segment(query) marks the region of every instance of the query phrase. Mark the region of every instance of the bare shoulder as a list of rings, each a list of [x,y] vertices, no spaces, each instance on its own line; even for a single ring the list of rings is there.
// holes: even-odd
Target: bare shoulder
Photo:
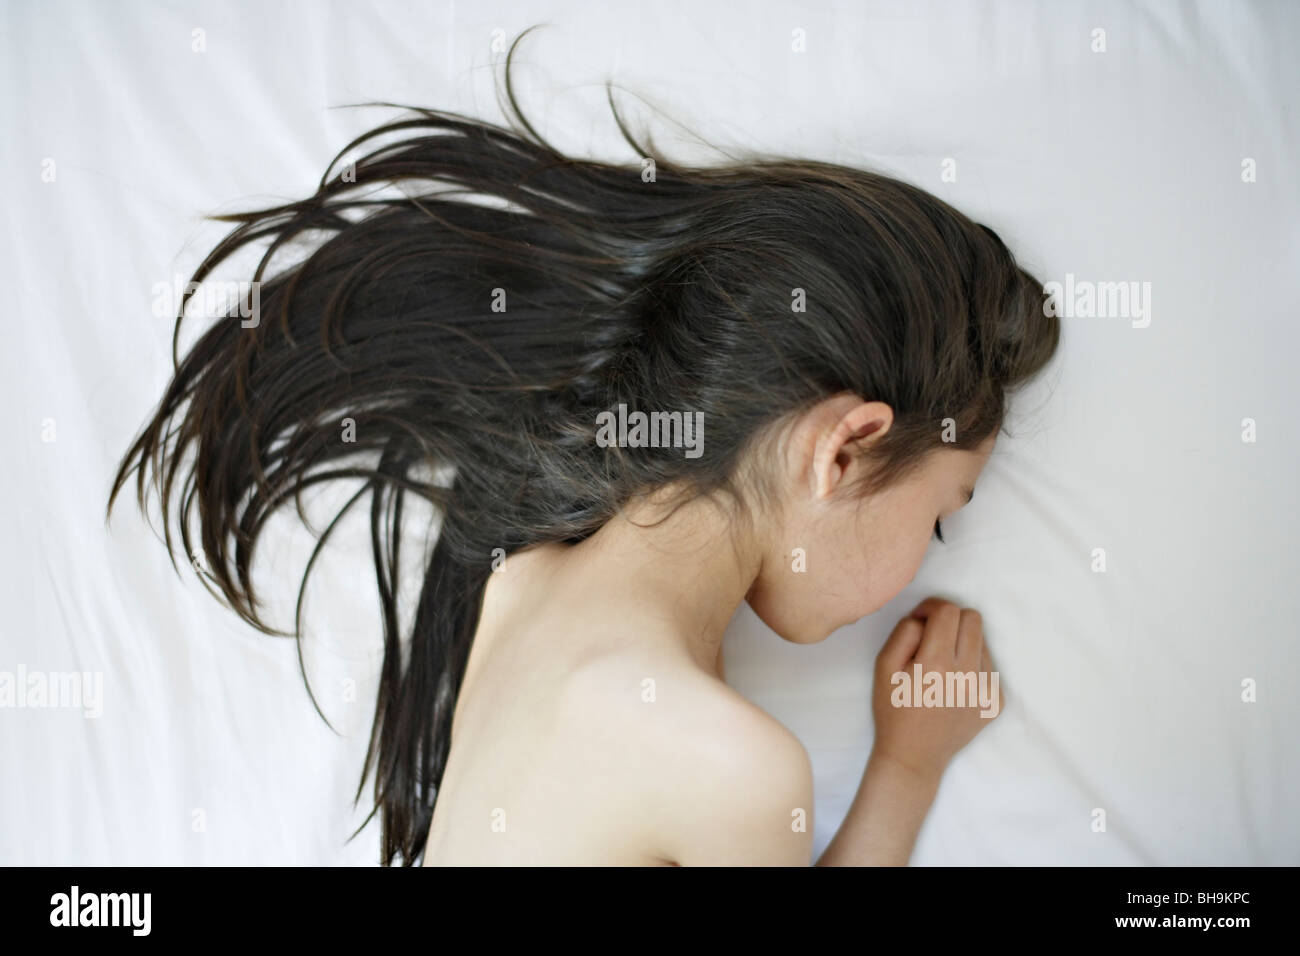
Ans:
[[[666,854],[681,865],[809,865],[811,856],[813,781],[810,759],[800,740],[779,721],[726,685],[718,683],[721,690],[709,708],[717,721],[683,730],[685,743],[669,788],[661,797],[670,812],[661,825]]]
[[[678,657],[631,648],[604,655],[580,669],[566,690],[566,708],[574,721],[591,728],[611,765],[605,778],[627,789],[621,796],[656,848],[654,855],[684,865],[807,865],[811,860],[813,779],[809,756],[794,732],[732,688]]]

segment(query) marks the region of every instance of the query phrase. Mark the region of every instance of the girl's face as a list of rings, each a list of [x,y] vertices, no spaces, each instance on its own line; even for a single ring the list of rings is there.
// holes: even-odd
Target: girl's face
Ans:
[[[880,609],[913,580],[939,521],[966,505],[994,445],[994,436],[972,451],[938,447],[910,474],[880,492],[864,498],[849,493],[848,485],[861,474],[853,445],[866,445],[882,436],[892,422],[892,410],[881,403],[850,399],[829,399],[797,425],[789,446],[785,504],[780,519],[768,528],[762,567],[746,599],[758,616],[782,637],[801,644],[823,640],[836,630]]]

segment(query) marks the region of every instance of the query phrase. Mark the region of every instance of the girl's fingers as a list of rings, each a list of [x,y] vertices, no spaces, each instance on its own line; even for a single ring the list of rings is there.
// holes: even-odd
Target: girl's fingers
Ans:
[[[980,651],[983,647],[984,641],[982,626],[982,619],[978,611],[971,609],[961,609],[956,646],[956,656],[958,661],[964,663],[969,662],[973,664],[980,658]]]
[[[955,657],[959,627],[961,620],[961,610],[950,602],[943,601],[931,611],[925,621],[925,633],[920,652],[927,659],[933,662],[946,662]]]
[[[920,645],[924,631],[924,625],[918,619],[907,617],[900,620],[885,643],[878,657],[880,664],[889,674],[902,670],[913,660]]]
[[[929,597],[920,602],[912,611],[909,616],[917,619],[923,621],[927,620],[936,610],[945,605],[951,603],[940,598],[934,597]]]

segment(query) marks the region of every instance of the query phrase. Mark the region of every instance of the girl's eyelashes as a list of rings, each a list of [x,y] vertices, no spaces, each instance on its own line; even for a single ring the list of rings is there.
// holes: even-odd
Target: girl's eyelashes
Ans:
[[[944,540],[940,522],[937,518],[934,527],[934,536],[939,542],[943,543]]]

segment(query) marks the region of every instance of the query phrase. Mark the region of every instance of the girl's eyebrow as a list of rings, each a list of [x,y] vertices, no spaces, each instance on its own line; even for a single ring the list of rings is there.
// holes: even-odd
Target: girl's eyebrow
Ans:
[[[973,487],[963,489],[966,495],[966,503],[970,503],[973,498]]]

